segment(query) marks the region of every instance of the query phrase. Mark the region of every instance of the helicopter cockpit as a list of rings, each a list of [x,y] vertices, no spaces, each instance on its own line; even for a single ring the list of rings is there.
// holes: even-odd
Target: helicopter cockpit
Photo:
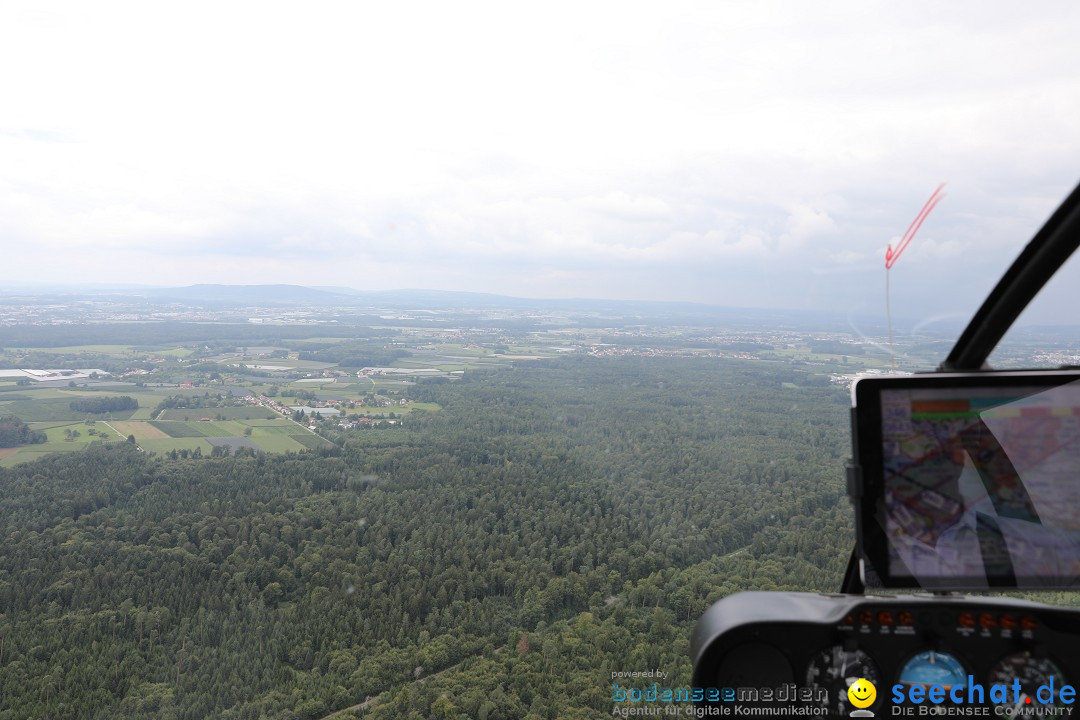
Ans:
[[[1004,592],[1076,591],[1080,584],[1080,370],[994,371],[986,360],[1026,306],[1080,244],[1080,186],[1048,220],[997,284],[935,373],[860,379],[852,388],[852,457],[847,466],[848,493],[855,511],[856,543],[839,593],[742,592],[721,599],[701,616],[690,641],[696,709],[707,715],[791,715],[867,717],[941,715],[1010,717],[1071,715],[1080,682],[1080,610],[1000,595]]]

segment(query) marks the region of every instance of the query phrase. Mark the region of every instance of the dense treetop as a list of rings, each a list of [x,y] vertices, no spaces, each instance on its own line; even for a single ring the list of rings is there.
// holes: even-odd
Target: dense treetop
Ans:
[[[342,448],[307,454],[170,460],[122,444],[53,456],[0,473],[0,718],[318,718],[338,709],[375,717],[585,718],[610,711],[609,671],[660,666],[673,673],[672,684],[688,683],[687,635],[694,619],[717,597],[744,588],[836,589],[853,538],[839,470],[847,448],[846,393],[835,387],[814,387],[810,374],[777,364],[704,360],[605,360],[568,358],[410,388],[412,399],[441,404],[442,412],[413,411],[398,429],[341,436]]]

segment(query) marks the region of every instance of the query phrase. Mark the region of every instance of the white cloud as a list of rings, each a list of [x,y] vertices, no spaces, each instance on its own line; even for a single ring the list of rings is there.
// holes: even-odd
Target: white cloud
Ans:
[[[619,191],[608,193],[602,196],[586,196],[579,202],[583,207],[618,219],[632,221],[657,221],[670,219],[671,213],[671,208],[663,199],[655,197],[631,196],[624,192]]]
[[[194,3],[175,10],[142,3],[6,7],[0,11],[0,65],[19,70],[0,73],[0,242],[8,256],[53,281],[96,278],[169,283],[229,281],[353,283],[361,266],[367,287],[431,286],[543,295],[676,297],[732,304],[847,306],[851,296],[876,294],[885,244],[899,237],[936,183],[947,179],[949,193],[903,258],[905,276],[929,280],[943,267],[957,270],[917,302],[965,302],[1008,262],[1077,179],[1080,47],[1072,41],[1080,6],[1055,1],[1032,13],[1011,3],[628,3],[466,4]]]

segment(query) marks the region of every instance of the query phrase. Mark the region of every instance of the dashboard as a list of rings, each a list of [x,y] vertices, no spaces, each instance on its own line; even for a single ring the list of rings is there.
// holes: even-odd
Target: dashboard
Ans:
[[[827,716],[922,715],[935,704],[943,715],[954,698],[969,708],[999,706],[994,717],[1011,717],[1039,709],[1041,717],[1071,712],[1059,699],[1046,704],[1037,701],[1037,689],[1052,682],[1055,690],[1080,683],[1080,611],[1007,598],[900,595],[836,595],[805,593],[745,592],[723,598],[704,614],[692,634],[693,686],[703,688],[797,688]],[[847,688],[861,677],[877,686],[874,704],[859,711],[848,701]],[[932,703],[926,691],[940,685],[945,696]],[[700,704],[729,705],[734,693],[716,698]],[[1001,694],[991,693],[993,686],[1008,686]]]

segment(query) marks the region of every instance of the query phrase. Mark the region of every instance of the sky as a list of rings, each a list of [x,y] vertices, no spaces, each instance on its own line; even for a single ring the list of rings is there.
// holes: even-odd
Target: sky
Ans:
[[[290,283],[370,289],[418,288],[488,292],[525,297],[574,297],[694,301],[721,305],[884,313],[885,247],[896,243],[939,182],[947,192],[891,272],[893,312],[919,318],[966,317],[1080,177],[1080,42],[1080,5],[1068,2],[664,2],[156,3],[11,3],[0,7],[0,285],[76,283],[165,285]],[[1038,318],[1061,323],[1080,297],[1080,283],[1060,280]]]

